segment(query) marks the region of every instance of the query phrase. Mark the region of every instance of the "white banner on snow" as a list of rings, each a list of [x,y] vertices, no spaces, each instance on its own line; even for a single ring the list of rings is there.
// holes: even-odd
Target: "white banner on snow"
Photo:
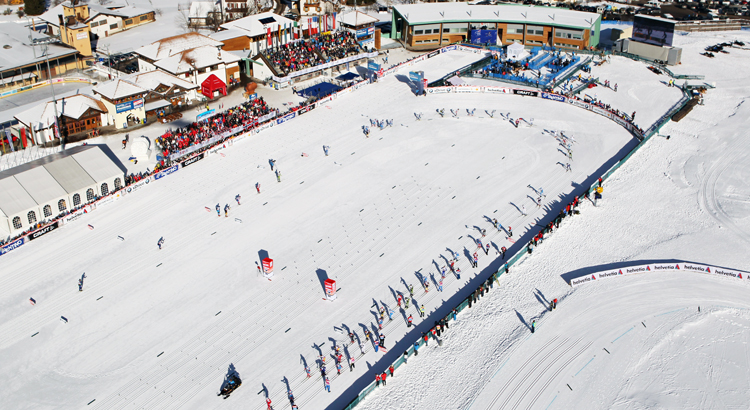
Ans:
[[[730,277],[738,279],[750,279],[750,273],[739,271],[715,267],[714,266],[683,262],[678,263],[658,263],[620,268],[597,272],[593,273],[577,278],[571,280],[570,285],[574,287],[587,283],[597,281],[603,279],[643,273],[647,273],[665,271],[689,271]]]

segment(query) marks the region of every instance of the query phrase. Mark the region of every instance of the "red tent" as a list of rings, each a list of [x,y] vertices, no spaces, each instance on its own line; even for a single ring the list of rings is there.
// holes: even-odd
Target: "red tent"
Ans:
[[[225,96],[227,95],[226,86],[225,82],[220,79],[215,75],[211,74],[208,78],[201,83],[201,93],[205,96],[209,98],[213,98],[214,91],[218,90]]]

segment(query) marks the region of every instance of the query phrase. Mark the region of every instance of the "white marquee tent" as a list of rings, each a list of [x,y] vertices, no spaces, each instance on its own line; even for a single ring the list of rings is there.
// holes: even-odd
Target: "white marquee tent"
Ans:
[[[0,172],[0,233],[4,236],[14,236],[20,233],[34,228],[38,223],[89,203],[124,186],[124,172],[99,146],[80,146]]]

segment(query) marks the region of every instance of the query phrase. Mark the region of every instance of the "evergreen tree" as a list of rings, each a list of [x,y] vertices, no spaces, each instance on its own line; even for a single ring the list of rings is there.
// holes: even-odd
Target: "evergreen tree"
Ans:
[[[34,16],[39,15],[45,12],[46,8],[46,0],[24,0],[24,9],[26,14]]]

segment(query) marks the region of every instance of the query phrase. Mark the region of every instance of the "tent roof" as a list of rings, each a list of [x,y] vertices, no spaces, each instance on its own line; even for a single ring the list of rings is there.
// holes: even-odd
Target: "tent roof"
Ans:
[[[96,185],[96,181],[88,174],[74,158],[68,156],[44,165],[47,170],[64,189],[69,193],[73,193]]]
[[[93,149],[91,150],[86,150],[73,154],[72,157],[95,182],[103,182],[118,176],[122,177],[123,173],[117,165],[113,163],[111,159],[100,149]]]
[[[226,84],[214,74],[212,74],[205,79],[201,84],[202,88],[204,86],[208,86],[213,89],[221,88],[225,86],[226,86]]]
[[[517,42],[515,42],[507,47],[509,48],[507,49],[516,51],[517,50],[524,50],[524,46],[521,44]]]
[[[335,78],[341,80],[346,81],[359,77],[359,75],[352,72],[347,72],[347,73],[340,75],[337,77]]]
[[[37,205],[35,201],[23,187],[15,178],[12,177],[8,178],[0,179],[0,208],[4,214],[10,216],[35,208]]]
[[[44,167],[36,167],[15,175],[15,178],[34,200],[38,204],[48,203],[52,201],[67,197],[67,193],[53,177],[49,173]]]

